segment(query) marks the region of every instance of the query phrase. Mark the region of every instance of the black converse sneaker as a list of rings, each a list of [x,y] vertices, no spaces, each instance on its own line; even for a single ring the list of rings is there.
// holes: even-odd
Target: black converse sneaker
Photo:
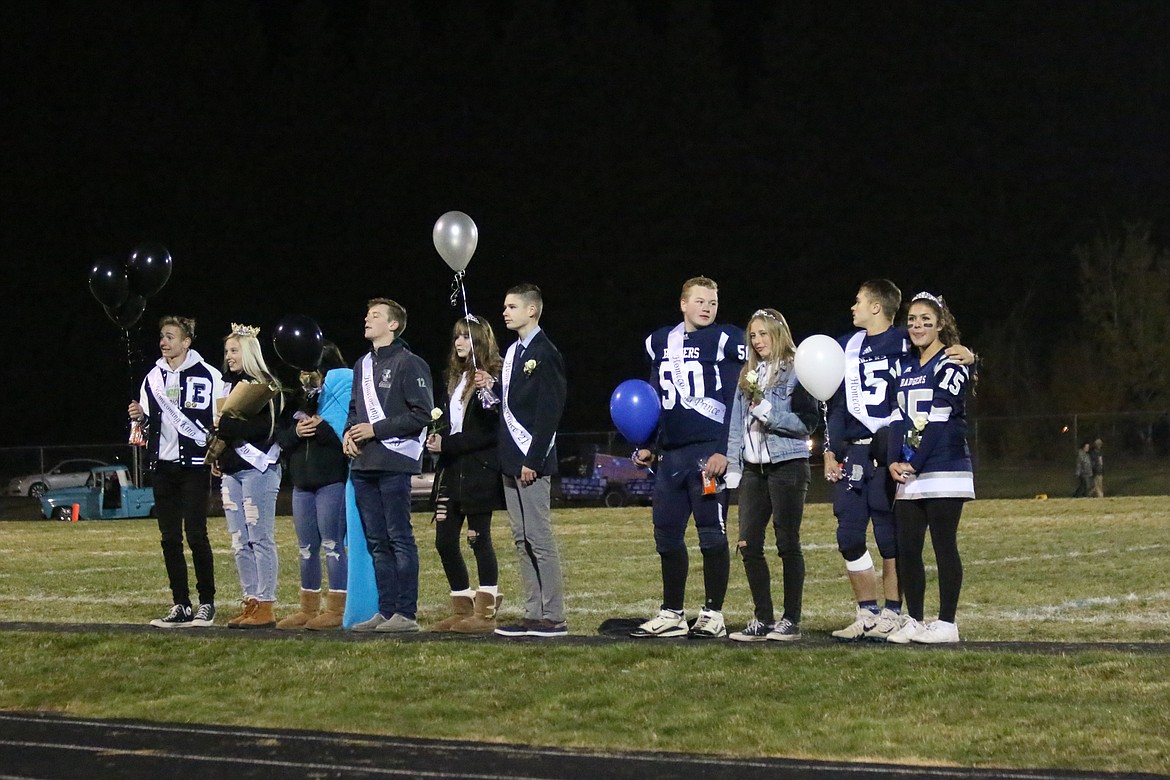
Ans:
[[[206,627],[213,626],[216,610],[214,604],[201,604],[195,611],[193,617],[187,625],[193,627]]]
[[[192,620],[192,608],[188,605],[174,604],[165,617],[152,620],[150,623],[151,626],[162,628],[168,628],[185,627],[190,625]]]

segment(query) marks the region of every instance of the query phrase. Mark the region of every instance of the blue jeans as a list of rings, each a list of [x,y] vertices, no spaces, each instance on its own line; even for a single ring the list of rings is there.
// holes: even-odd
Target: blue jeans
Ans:
[[[281,479],[281,466],[273,463],[263,472],[251,468],[232,474],[224,474],[222,478],[222,498],[237,569],[244,597],[253,597],[260,601],[271,602],[276,601],[277,567],[277,548],[275,542],[275,518],[276,502]]]
[[[330,591],[344,591],[347,586],[348,569],[345,543],[346,529],[345,504],[345,482],[339,482],[320,487],[315,490],[304,490],[294,487],[292,500],[294,521],[298,541],[301,588],[305,590],[320,590],[322,578],[320,552],[324,549]]]
[[[351,475],[357,504],[368,548],[372,559],[378,595],[378,611],[386,620],[396,613],[414,620],[417,612],[419,559],[410,519],[410,474],[401,473],[353,471]]]

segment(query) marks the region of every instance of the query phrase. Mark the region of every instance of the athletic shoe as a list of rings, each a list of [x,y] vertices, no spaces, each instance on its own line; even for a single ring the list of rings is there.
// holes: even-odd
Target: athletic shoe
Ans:
[[[886,642],[887,638],[901,627],[902,621],[902,615],[887,608],[883,608],[873,626],[865,629],[864,635],[866,640],[876,642]]]
[[[767,624],[757,619],[752,619],[745,628],[741,631],[734,632],[729,635],[729,639],[739,642],[761,642],[766,640],[771,629],[771,624]]]
[[[161,628],[179,628],[189,626],[192,620],[192,608],[188,605],[174,604],[166,616],[150,621],[150,626]]]
[[[890,643],[901,644],[908,644],[913,640],[915,636],[925,630],[925,626],[917,620],[907,615],[900,629],[889,635],[886,641]]]
[[[687,638],[696,639],[705,639],[722,638],[727,636],[724,620],[721,612],[702,608],[698,617]]]
[[[555,638],[568,636],[567,624],[565,621],[557,622],[547,619],[540,619],[542,620],[530,621],[526,634],[528,636],[543,638]]]
[[[209,627],[214,625],[214,620],[216,613],[215,605],[210,604],[201,604],[195,611],[192,619],[188,625],[192,627]]]
[[[839,641],[848,642],[859,641],[865,638],[866,631],[874,627],[878,619],[877,615],[866,609],[859,608],[854,622],[842,629],[832,632],[832,636]]]
[[[801,633],[798,625],[793,623],[789,618],[783,618],[775,624],[772,629],[767,635],[767,640],[784,641],[794,641],[801,639]]]
[[[372,632],[376,630],[378,626],[387,621],[380,613],[375,613],[372,617],[365,621],[357,623],[352,626],[351,631],[356,632]]]
[[[683,613],[662,607],[657,616],[643,623],[629,635],[634,638],[665,638],[686,636],[688,632],[688,627]]]
[[[926,644],[958,643],[960,639],[958,629],[955,623],[936,620],[926,626],[924,630],[913,636],[911,641]]]
[[[399,613],[394,613],[389,619],[382,622],[375,626],[373,630],[378,633],[400,634],[413,633],[417,633],[422,630],[416,620],[404,616]]]
[[[516,638],[528,636],[530,629],[533,629],[538,621],[528,619],[524,619],[514,623],[503,625],[495,629],[494,634],[504,637],[512,638]]]

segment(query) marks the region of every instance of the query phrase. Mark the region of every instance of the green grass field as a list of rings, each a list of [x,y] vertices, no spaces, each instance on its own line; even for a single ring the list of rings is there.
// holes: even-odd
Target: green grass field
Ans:
[[[831,645],[813,641],[786,646],[738,646],[731,642],[592,645],[495,641],[248,641],[224,630],[224,636],[108,632],[0,631],[0,709],[39,709],[75,715],[281,727],[616,749],[689,750],[737,755],[991,766],[1162,772],[1170,765],[1170,654],[1107,649],[1059,653]],[[1161,497],[1098,500],[981,501],[968,505],[960,532],[966,579],[958,620],[967,641],[1170,642],[1170,587],[1166,575],[1168,513]],[[0,522],[0,620],[98,624],[143,623],[165,611],[169,598],[153,520],[98,523]],[[570,626],[574,634],[591,634],[606,617],[650,615],[657,607],[661,588],[647,509],[560,509],[555,515],[566,569]],[[853,611],[827,504],[806,511],[804,534],[808,573],[803,630],[814,639],[850,621]],[[414,516],[422,554],[419,619],[424,624],[445,614],[446,590],[426,514]],[[504,514],[495,518],[506,617],[515,616],[516,569]],[[298,590],[292,519],[280,518],[281,601],[291,606]],[[222,612],[238,589],[222,518],[212,520]],[[725,615],[733,628],[747,623],[751,606],[740,564],[735,559]],[[688,605],[692,612],[702,599],[698,551],[693,553]],[[927,618],[938,600],[928,583]]]

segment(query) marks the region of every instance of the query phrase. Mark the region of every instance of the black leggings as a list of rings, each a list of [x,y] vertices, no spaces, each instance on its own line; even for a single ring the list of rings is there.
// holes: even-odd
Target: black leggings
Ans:
[[[469,545],[475,557],[480,586],[494,586],[498,584],[498,564],[491,536],[491,511],[479,513],[465,514],[457,501],[444,500],[435,513],[436,536],[435,547],[440,557],[451,591],[462,591],[470,589],[469,574],[461,552],[461,532],[465,519],[467,524]]]
[[[937,565],[940,601],[938,619],[944,621],[954,623],[963,577],[962,565],[957,543],[957,531],[965,498],[933,498],[932,499],[900,500],[895,503],[898,547],[897,570],[899,581],[903,589],[907,613],[916,620],[923,621],[926,577],[923,554],[926,533],[929,528]]]
[[[209,471],[207,467],[181,467],[177,463],[164,461],[156,465],[153,476],[155,507],[165,565],[174,604],[191,605],[187,568],[183,546],[184,530],[192,560],[200,604],[214,604],[216,592],[212,549],[207,530]]]

